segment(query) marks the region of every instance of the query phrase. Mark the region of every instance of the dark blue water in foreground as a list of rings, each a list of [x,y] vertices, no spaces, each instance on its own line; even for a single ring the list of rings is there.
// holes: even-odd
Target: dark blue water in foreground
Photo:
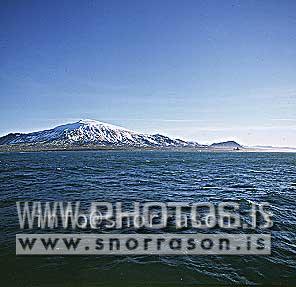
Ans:
[[[93,152],[49,152],[27,153],[0,153],[0,207],[1,231],[0,240],[1,280],[5,286],[146,286],[201,285],[253,284],[296,285],[296,154],[282,153],[203,153],[181,152],[136,152],[97,151]],[[251,201],[270,203],[275,225],[271,230],[272,236],[272,255],[266,256],[80,256],[43,256],[15,257],[15,234],[19,232],[15,201],[46,201],[121,201],[127,203],[134,201],[182,201],[191,202],[210,201],[215,203],[230,200],[245,204]]]

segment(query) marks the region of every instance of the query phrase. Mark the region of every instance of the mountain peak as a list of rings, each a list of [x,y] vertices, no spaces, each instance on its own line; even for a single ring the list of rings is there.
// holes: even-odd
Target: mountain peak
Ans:
[[[80,125],[86,126],[90,126],[98,128],[106,127],[107,128],[117,130],[123,130],[133,132],[125,128],[118,126],[103,122],[91,119],[82,119],[77,122]]]
[[[98,124],[98,123],[102,124],[104,123],[96,120],[90,119],[81,119],[77,122],[83,124]]]
[[[103,122],[92,119],[80,119],[78,122],[78,123],[88,125],[110,125],[110,124]]]

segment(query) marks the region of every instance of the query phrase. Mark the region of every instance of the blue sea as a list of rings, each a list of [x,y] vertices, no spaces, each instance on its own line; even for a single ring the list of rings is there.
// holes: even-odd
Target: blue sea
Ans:
[[[0,153],[0,209],[1,231],[0,236],[1,286],[183,286],[208,286],[238,284],[296,286],[296,153],[234,153],[143,151],[96,151],[66,152]],[[16,205],[16,201],[80,201],[86,203],[94,201],[122,202],[128,205],[135,201],[142,202],[150,201],[209,202],[218,203],[224,201],[232,201],[247,205],[251,202],[268,202],[273,213],[274,226],[266,231],[272,235],[272,255],[202,255],[160,256],[156,255],[126,256],[15,256],[15,234],[23,232],[19,228]],[[182,230],[178,232],[196,232],[196,230]]]

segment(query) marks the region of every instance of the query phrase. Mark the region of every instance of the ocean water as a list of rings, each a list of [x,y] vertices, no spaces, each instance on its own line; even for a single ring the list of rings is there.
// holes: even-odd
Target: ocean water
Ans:
[[[123,151],[86,151],[76,152],[0,153],[0,216],[1,223],[0,242],[1,280],[5,286],[158,286],[201,285],[206,286],[235,284],[296,285],[296,154],[288,153],[217,153],[142,151],[127,152]],[[17,214],[16,201],[79,201],[87,203],[93,201],[120,201],[128,204],[134,201],[179,201],[194,202],[209,201],[215,203],[228,200],[247,205],[250,201],[271,203],[274,225],[269,231],[272,235],[272,254],[262,256],[235,256],[231,255],[223,256],[206,255],[192,256],[52,256],[15,256],[15,234],[20,233]],[[192,229],[179,232],[197,232]]]

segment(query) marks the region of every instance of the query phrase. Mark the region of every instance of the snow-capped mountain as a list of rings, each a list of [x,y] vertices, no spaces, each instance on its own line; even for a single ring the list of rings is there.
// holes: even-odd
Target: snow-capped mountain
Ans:
[[[182,140],[174,139],[158,134],[152,135],[139,133],[117,126],[93,120],[81,120],[77,122],[59,126],[52,129],[41,131],[24,134],[20,133],[9,134],[0,138],[0,145],[32,144],[43,144],[66,145],[72,145],[95,144],[103,146],[124,146],[147,147],[153,146],[156,147],[185,147],[200,146],[196,143],[183,141]]]

